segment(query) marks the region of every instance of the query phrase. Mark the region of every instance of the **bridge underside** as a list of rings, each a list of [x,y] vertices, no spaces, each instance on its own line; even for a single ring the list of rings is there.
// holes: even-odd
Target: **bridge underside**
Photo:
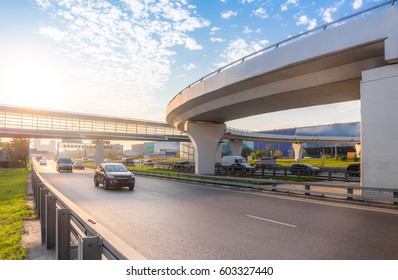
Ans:
[[[181,99],[188,100],[170,108],[167,121],[182,131],[186,120],[195,121],[223,123],[233,120],[255,115],[280,111],[284,110],[356,100],[360,99],[359,85],[362,71],[387,65],[384,56],[384,41],[378,41],[361,45],[339,52],[326,55],[283,67],[261,75],[226,85],[218,89],[219,84],[226,83],[227,77],[220,77],[223,82],[208,81],[204,81],[202,86],[193,87],[186,93],[182,93]],[[178,95],[174,103],[178,103]],[[186,98],[190,96],[195,98]]]

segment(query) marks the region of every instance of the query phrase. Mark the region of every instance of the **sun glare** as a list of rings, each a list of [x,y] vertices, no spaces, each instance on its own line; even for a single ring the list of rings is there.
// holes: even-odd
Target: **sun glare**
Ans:
[[[34,56],[30,53],[29,54],[23,53],[15,54],[9,56],[2,62],[5,63],[0,71],[2,81],[0,86],[1,94],[1,103],[30,107],[52,108],[57,107],[64,97],[63,79],[61,70],[58,66],[51,62],[49,58],[42,55]]]

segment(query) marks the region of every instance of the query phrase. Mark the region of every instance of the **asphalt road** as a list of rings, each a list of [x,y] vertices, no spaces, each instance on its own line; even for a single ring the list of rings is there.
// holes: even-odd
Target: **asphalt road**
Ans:
[[[120,189],[113,189],[106,191],[93,185],[93,170],[75,171],[71,173],[59,173],[55,171],[55,165],[50,161],[48,166],[40,168],[44,177],[53,185],[82,209],[148,259],[176,260],[181,259],[245,259],[302,260],[325,259],[337,260],[346,259],[398,259],[398,211],[297,198],[241,189],[197,184],[136,176],[136,190]]]

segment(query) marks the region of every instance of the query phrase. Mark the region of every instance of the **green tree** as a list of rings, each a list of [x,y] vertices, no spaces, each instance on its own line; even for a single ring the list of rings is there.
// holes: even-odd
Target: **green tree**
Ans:
[[[9,145],[11,149],[10,152],[10,156],[14,157],[15,159],[25,165],[28,161],[29,149],[29,140],[25,138],[15,138],[10,141]]]
[[[283,155],[282,151],[278,150],[276,150],[273,154],[273,156],[277,158],[281,158]]]
[[[245,146],[242,148],[241,155],[241,156],[245,157],[245,158],[249,156],[250,154],[251,156],[252,151],[249,147]]]
[[[256,158],[260,158],[265,156],[265,152],[263,150],[259,150],[255,152],[255,154]]]

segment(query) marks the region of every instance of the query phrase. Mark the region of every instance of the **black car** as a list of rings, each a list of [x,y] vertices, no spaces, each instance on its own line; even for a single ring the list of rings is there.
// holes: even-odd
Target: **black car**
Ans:
[[[72,167],[75,169],[77,169],[84,170],[85,168],[85,166],[82,161],[77,161],[75,162],[74,162]]]
[[[101,183],[106,191],[110,187],[127,187],[131,190],[133,190],[135,186],[135,178],[133,173],[129,170],[121,163],[103,163],[98,166],[99,167],[95,170],[94,181],[95,186],[99,186]]]
[[[292,174],[303,175],[316,175],[320,173],[321,172],[320,168],[312,166],[312,165],[304,163],[295,163],[297,164],[292,164],[289,169]]]
[[[350,176],[360,176],[361,166],[359,163],[356,163],[348,165],[346,171],[347,169],[347,174]]]

